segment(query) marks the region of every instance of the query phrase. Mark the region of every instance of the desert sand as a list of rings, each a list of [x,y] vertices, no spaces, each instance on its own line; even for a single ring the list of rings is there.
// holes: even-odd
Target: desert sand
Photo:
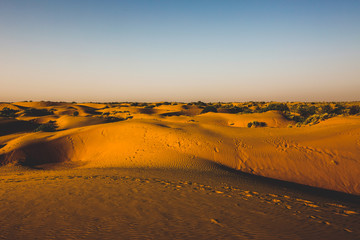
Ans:
[[[360,186],[360,115],[339,114],[301,125],[278,110],[233,113],[219,105],[217,112],[203,111],[206,106],[164,103],[144,104],[112,103],[18,102],[0,104],[0,109],[12,109],[16,116],[0,118],[0,194],[2,203],[0,209],[0,236],[6,239],[104,239],[108,238],[131,239],[218,239],[223,238],[246,239],[355,239],[360,236],[359,200]],[[57,128],[50,131],[33,131],[50,122]],[[265,122],[263,127],[248,127],[249,122]],[[256,106],[249,106],[249,110],[254,110]]]

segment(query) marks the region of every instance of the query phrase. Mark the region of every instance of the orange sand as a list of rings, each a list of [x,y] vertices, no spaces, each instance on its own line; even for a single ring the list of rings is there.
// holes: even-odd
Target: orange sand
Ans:
[[[20,116],[16,121],[33,120],[42,123],[52,120],[56,121],[59,127],[59,131],[47,133],[41,132],[21,132],[9,130],[6,135],[0,136],[0,164],[21,164],[31,166],[53,167],[60,164],[68,164],[82,168],[127,167],[167,168],[208,170],[211,162],[252,174],[353,194],[360,194],[360,117],[338,117],[327,120],[316,125],[298,128],[286,126],[294,124],[275,111],[253,114],[201,113],[192,106],[188,109],[184,109],[180,105],[164,105],[150,109],[128,106],[108,106],[104,104],[80,104],[37,102],[22,102],[6,105],[16,109],[29,107],[50,109],[54,110],[54,115],[39,117]],[[131,115],[132,119],[107,124],[102,113],[107,113],[113,116],[125,118]],[[254,120],[266,122],[268,126],[263,128],[246,128],[247,123]],[[9,120],[0,120],[0,128],[7,128]],[[79,111],[79,116],[72,116],[74,111]]]

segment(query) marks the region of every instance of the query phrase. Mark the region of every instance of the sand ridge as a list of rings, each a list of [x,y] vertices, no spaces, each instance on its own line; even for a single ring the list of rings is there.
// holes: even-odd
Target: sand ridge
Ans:
[[[66,238],[87,239],[101,238],[106,239],[120,238],[133,239],[175,239],[269,239],[356,239],[359,234],[359,206],[353,203],[299,192],[276,185],[260,184],[249,176],[247,177],[219,169],[211,172],[168,169],[114,168],[51,170],[49,171],[12,171],[0,173],[0,197],[5,200],[0,208],[1,237],[6,238],[32,239],[47,238],[62,239]]]
[[[28,166],[37,167],[68,163],[84,168],[126,167],[171,168],[210,170],[214,167],[214,163],[252,174],[323,188],[354,194],[360,194],[360,164],[358,156],[360,156],[360,116],[336,117],[324,121],[319,124],[298,128],[285,127],[294,123],[275,110],[261,113],[245,114],[215,113],[211,112],[194,115],[185,113],[190,109],[200,109],[193,105],[185,108],[181,104],[145,107],[133,106],[126,104],[115,106],[103,104],[35,103],[15,103],[22,107],[53,109],[52,115],[30,117],[34,123],[42,123],[52,120],[58,124],[58,131],[54,132],[24,133],[17,137],[0,137],[0,163],[5,164],[20,164]],[[264,121],[268,126],[261,128],[249,128],[245,125],[250,121]],[[72,111],[79,111],[78,115],[74,116]],[[18,119],[26,118],[21,114]],[[115,118],[121,121],[111,122]]]

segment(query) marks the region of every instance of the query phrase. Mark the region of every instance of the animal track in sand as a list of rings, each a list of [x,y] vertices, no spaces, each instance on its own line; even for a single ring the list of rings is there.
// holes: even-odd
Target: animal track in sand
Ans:
[[[293,216],[301,221],[310,221],[319,224],[324,224],[328,227],[338,230],[350,232],[358,231],[355,228],[358,214],[358,210],[344,205],[332,202],[324,203],[319,203],[302,198],[278,194],[253,191],[230,185],[225,183],[211,184],[203,184],[195,181],[175,180],[170,180],[160,177],[141,177],[128,175],[98,174],[81,175],[65,173],[61,175],[53,174],[45,176],[29,176],[25,175],[13,176],[0,176],[0,184],[12,184],[16,187],[17,184],[27,184],[27,182],[36,181],[41,183],[54,181],[58,182],[67,181],[84,181],[88,182],[95,181],[103,181],[104,186],[110,184],[139,184],[139,186],[150,187],[157,186],[164,191],[173,191],[185,196],[189,194],[198,194],[205,197],[226,199],[230,199],[236,203],[235,206],[242,207],[244,203],[241,201],[246,201],[254,205],[265,204],[270,207],[265,209],[273,209],[277,212],[286,213]],[[223,227],[228,227],[215,218],[211,218],[210,221],[214,224],[220,226],[213,221],[211,219],[217,220]],[[265,212],[257,214],[270,214],[264,210]]]
[[[108,183],[116,181],[129,182],[136,182],[140,184],[159,184],[165,188],[177,191],[186,191],[197,192],[200,194],[204,194],[222,197],[228,197],[240,200],[249,200],[262,202],[277,206],[293,212],[295,214],[307,212],[311,216],[317,216],[310,219],[321,219],[321,223],[329,225],[331,221],[319,216],[319,214],[327,215],[332,215],[334,214],[347,217],[350,216],[354,216],[359,214],[357,211],[341,204],[333,203],[318,204],[312,201],[306,200],[307,199],[296,198],[286,195],[281,195],[270,193],[262,193],[246,190],[236,187],[230,186],[224,183],[218,186],[206,185],[190,181],[170,181],[165,179],[155,178],[148,178],[114,175],[116,176],[102,175],[91,175],[87,176],[77,175],[61,175],[38,177],[28,177],[22,175],[9,177],[4,176],[0,179],[0,183],[4,184],[9,183],[24,183],[28,181],[51,181],[66,180],[70,181],[79,180],[83,180],[90,181],[98,179],[103,179]],[[311,213],[317,213],[316,215]]]
[[[301,152],[307,154],[307,155],[312,154],[326,155],[331,159],[336,159],[338,156],[334,153],[329,150],[325,149],[321,149],[302,145],[294,141],[285,139],[286,138],[270,138],[263,141],[273,146],[278,150],[282,152],[286,152],[290,150],[293,150]],[[337,165],[338,163],[337,161],[333,160],[330,163]]]
[[[249,159],[249,156],[247,152],[246,151],[247,149],[251,149],[253,148],[252,146],[247,144],[243,141],[240,139],[233,139],[235,146],[236,153],[237,165],[236,169],[240,170],[246,168],[250,169],[249,168],[246,163]]]

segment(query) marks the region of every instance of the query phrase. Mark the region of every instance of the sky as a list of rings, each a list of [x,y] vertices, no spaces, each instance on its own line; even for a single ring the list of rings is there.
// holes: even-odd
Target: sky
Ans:
[[[0,101],[46,100],[53,101],[199,101],[213,102],[222,101],[360,101],[360,1],[347,0],[332,1],[308,0],[279,1],[241,0],[166,0],[77,1],[69,0],[56,1],[28,0],[0,0]]]

